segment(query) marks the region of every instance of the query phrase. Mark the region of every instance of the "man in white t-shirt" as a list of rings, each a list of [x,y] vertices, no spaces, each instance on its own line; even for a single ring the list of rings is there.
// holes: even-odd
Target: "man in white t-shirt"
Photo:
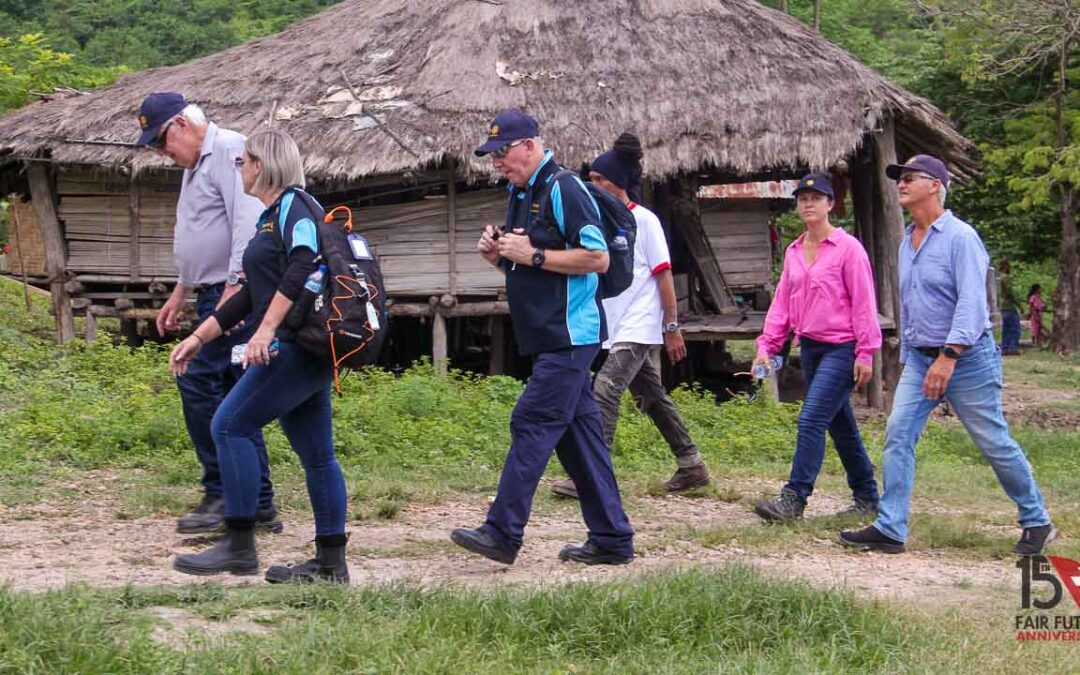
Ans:
[[[594,395],[600,408],[607,444],[611,448],[615,433],[622,394],[628,387],[639,409],[651,418],[675,456],[678,470],[665,484],[668,491],[676,493],[704,486],[709,483],[709,473],[676,408],[664,389],[660,367],[660,345],[664,346],[672,362],[681,361],[687,353],[677,319],[676,299],[669,252],[662,226],[656,214],[630,200],[627,189],[640,172],[639,158],[613,150],[600,155],[591,166],[590,181],[622,200],[636,217],[637,233],[634,254],[634,280],[628,289],[616,297],[603,300],[609,339],[602,345],[610,351],[594,382]],[[577,498],[576,488],[571,480],[553,483],[552,490],[556,495]]]

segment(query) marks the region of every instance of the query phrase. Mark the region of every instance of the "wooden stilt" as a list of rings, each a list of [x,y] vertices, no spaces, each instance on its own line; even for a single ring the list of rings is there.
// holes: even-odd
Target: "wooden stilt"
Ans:
[[[506,373],[506,328],[504,316],[499,315],[489,317],[489,333],[491,337],[489,368],[489,375],[500,375]]]
[[[446,323],[445,317],[440,313],[436,312],[432,319],[432,352],[434,367],[440,372],[446,372],[448,364]]]
[[[88,309],[85,315],[85,340],[87,343],[91,343],[95,341],[97,336],[96,315]]]
[[[850,163],[851,189],[854,216],[858,235],[872,263],[875,285],[879,294],[875,298],[880,308],[881,302],[880,266],[876,264],[875,230],[873,193],[874,187],[873,175],[874,167],[870,139],[865,139],[863,146]],[[882,360],[880,353],[874,357],[873,374],[866,388],[866,402],[871,408],[880,409],[884,406],[884,398],[882,372]]]
[[[56,210],[55,196],[47,166],[40,162],[28,162],[27,167],[27,175],[33,207],[37,216],[45,251],[46,263],[46,271],[49,277],[53,313],[56,318],[57,338],[60,343],[65,343],[75,338],[74,319],[68,293],[65,287],[65,274],[67,257],[63,234]]]

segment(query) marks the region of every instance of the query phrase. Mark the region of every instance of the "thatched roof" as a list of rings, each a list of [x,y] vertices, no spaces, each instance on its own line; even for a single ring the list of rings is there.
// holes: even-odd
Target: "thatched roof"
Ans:
[[[146,168],[163,164],[153,153],[84,141],[132,142],[137,136],[136,110],[150,91],[178,90],[204,107],[218,124],[249,133],[272,118],[297,138],[312,177],[334,180],[400,172],[456,158],[465,169],[488,174],[491,163],[474,158],[471,151],[484,137],[488,120],[503,107],[522,107],[540,119],[543,136],[567,165],[589,160],[626,129],[638,133],[646,146],[646,172],[655,176],[710,167],[742,174],[794,166],[826,167],[850,154],[886,114],[897,118],[904,150],[932,150],[965,167],[968,144],[933,105],[889,82],[797,20],[748,0],[417,0],[347,0],[281,32],[188,63],[130,74],[109,88],[86,95],[32,104],[0,119],[0,148],[21,157],[48,155],[56,162]]]

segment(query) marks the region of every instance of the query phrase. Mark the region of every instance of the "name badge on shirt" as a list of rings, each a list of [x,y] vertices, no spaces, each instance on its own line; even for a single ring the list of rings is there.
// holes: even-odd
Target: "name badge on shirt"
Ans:
[[[373,256],[366,240],[361,234],[351,233],[347,236],[350,248],[355,259],[360,260],[373,260]]]

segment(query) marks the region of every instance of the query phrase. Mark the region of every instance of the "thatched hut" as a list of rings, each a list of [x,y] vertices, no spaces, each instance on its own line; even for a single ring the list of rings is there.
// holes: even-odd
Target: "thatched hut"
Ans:
[[[64,283],[89,314],[106,313],[101,302],[116,299],[130,318],[133,300],[159,298],[170,278],[169,241],[178,172],[127,144],[136,136],[135,110],[148,91],[181,90],[221,125],[248,133],[263,124],[281,125],[299,141],[315,191],[330,202],[349,201],[362,207],[361,220],[378,248],[399,315],[423,316],[433,323],[437,358],[445,348],[445,317],[499,314],[501,280],[472,253],[479,224],[499,219],[504,192],[492,186],[491,165],[471,154],[489,119],[503,107],[523,107],[540,119],[545,138],[564,164],[576,167],[601,151],[622,131],[633,130],[646,144],[647,195],[663,218],[697,315],[685,321],[692,337],[712,339],[750,335],[760,326],[760,317],[733,310],[731,286],[739,286],[718,263],[715,248],[725,246],[725,226],[749,248],[727,259],[752,259],[769,234],[760,216],[704,217],[696,196],[699,184],[793,177],[807,169],[846,166],[852,182],[858,233],[877,268],[881,310],[887,326],[896,314],[895,254],[903,219],[882,167],[899,155],[928,150],[944,157],[961,176],[971,171],[967,143],[930,103],[895,86],[798,21],[750,0],[584,0],[571,4],[549,0],[347,0],[281,32],[185,64],[131,74],[103,91],[36,103],[0,119],[0,161],[21,170],[53,255],[50,269],[61,316],[68,311]],[[750,287],[767,276],[768,258],[749,269]],[[496,344],[505,326],[496,320],[492,330]]]

